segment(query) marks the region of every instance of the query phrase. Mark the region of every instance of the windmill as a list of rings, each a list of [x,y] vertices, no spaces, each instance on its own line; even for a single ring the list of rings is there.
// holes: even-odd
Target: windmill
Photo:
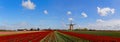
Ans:
[[[62,23],[63,27],[65,27],[69,26],[69,29],[67,29],[72,31],[74,27],[75,24],[73,24],[73,18],[69,18],[70,23],[68,24],[67,24],[63,22]]]
[[[70,24],[68,24],[69,26],[69,30],[73,31],[71,30],[73,30],[75,24],[73,24],[73,18],[69,18]]]

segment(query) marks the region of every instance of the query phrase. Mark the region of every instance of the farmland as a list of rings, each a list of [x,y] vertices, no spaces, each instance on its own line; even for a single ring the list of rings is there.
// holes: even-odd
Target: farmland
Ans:
[[[62,33],[76,37],[88,40],[92,42],[120,42],[120,38],[116,37],[104,36],[95,35],[91,34],[85,34],[81,33],[69,32],[62,32]]]
[[[4,36],[0,36],[0,42],[38,42],[46,36],[51,32],[53,31],[44,31],[42,32],[33,32],[29,33],[17,34]]]
[[[39,31],[0,31],[0,36],[12,35],[16,34],[20,34],[27,33],[37,32]]]
[[[110,31],[112,32],[108,31],[73,31],[77,33],[89,34],[101,36],[107,36],[116,37],[120,37],[120,31]]]
[[[28,31],[14,32],[9,33],[11,32],[2,33],[1,31],[1,35],[3,36],[0,36],[0,42],[120,42],[119,33],[120,32],[107,32],[103,31],[105,32],[101,31],[103,32],[97,31],[56,31],[51,30],[47,31]]]

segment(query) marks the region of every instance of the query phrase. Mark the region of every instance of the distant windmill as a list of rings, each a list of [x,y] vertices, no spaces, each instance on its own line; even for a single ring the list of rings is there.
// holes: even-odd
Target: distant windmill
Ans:
[[[72,31],[74,27],[75,24],[72,23],[73,19],[74,18],[69,18],[70,22],[69,26],[69,30],[71,30]]]

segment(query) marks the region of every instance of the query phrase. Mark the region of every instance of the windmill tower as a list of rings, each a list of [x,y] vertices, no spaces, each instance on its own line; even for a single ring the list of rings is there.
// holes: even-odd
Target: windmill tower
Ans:
[[[72,31],[74,27],[75,24],[72,23],[73,19],[71,18],[69,18],[70,22],[69,26],[69,30],[71,30]]]

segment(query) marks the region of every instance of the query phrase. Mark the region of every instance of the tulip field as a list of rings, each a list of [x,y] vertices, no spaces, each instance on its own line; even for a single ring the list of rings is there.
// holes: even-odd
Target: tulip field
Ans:
[[[50,33],[52,31],[46,31],[42,32],[35,32],[29,33],[17,34],[5,36],[0,36],[0,42],[38,42]]]
[[[92,35],[88,34],[84,34],[72,32],[60,32],[62,33],[76,37],[81,38],[87,40],[89,40],[91,42],[120,42],[120,38],[116,37],[104,36]],[[117,34],[116,33],[116,35],[117,35]]]
[[[18,34],[20,33],[14,34],[7,33],[10,35],[6,35],[8,34],[5,35],[2,35],[2,33],[0,35],[0,42],[120,42],[120,38],[119,37],[115,37],[103,35],[98,35],[96,32],[96,35],[91,33],[92,34],[87,33],[89,34],[81,32],[69,31],[54,31],[50,30],[48,31],[42,31],[32,32],[22,33]],[[4,34],[6,33],[3,33]]]

